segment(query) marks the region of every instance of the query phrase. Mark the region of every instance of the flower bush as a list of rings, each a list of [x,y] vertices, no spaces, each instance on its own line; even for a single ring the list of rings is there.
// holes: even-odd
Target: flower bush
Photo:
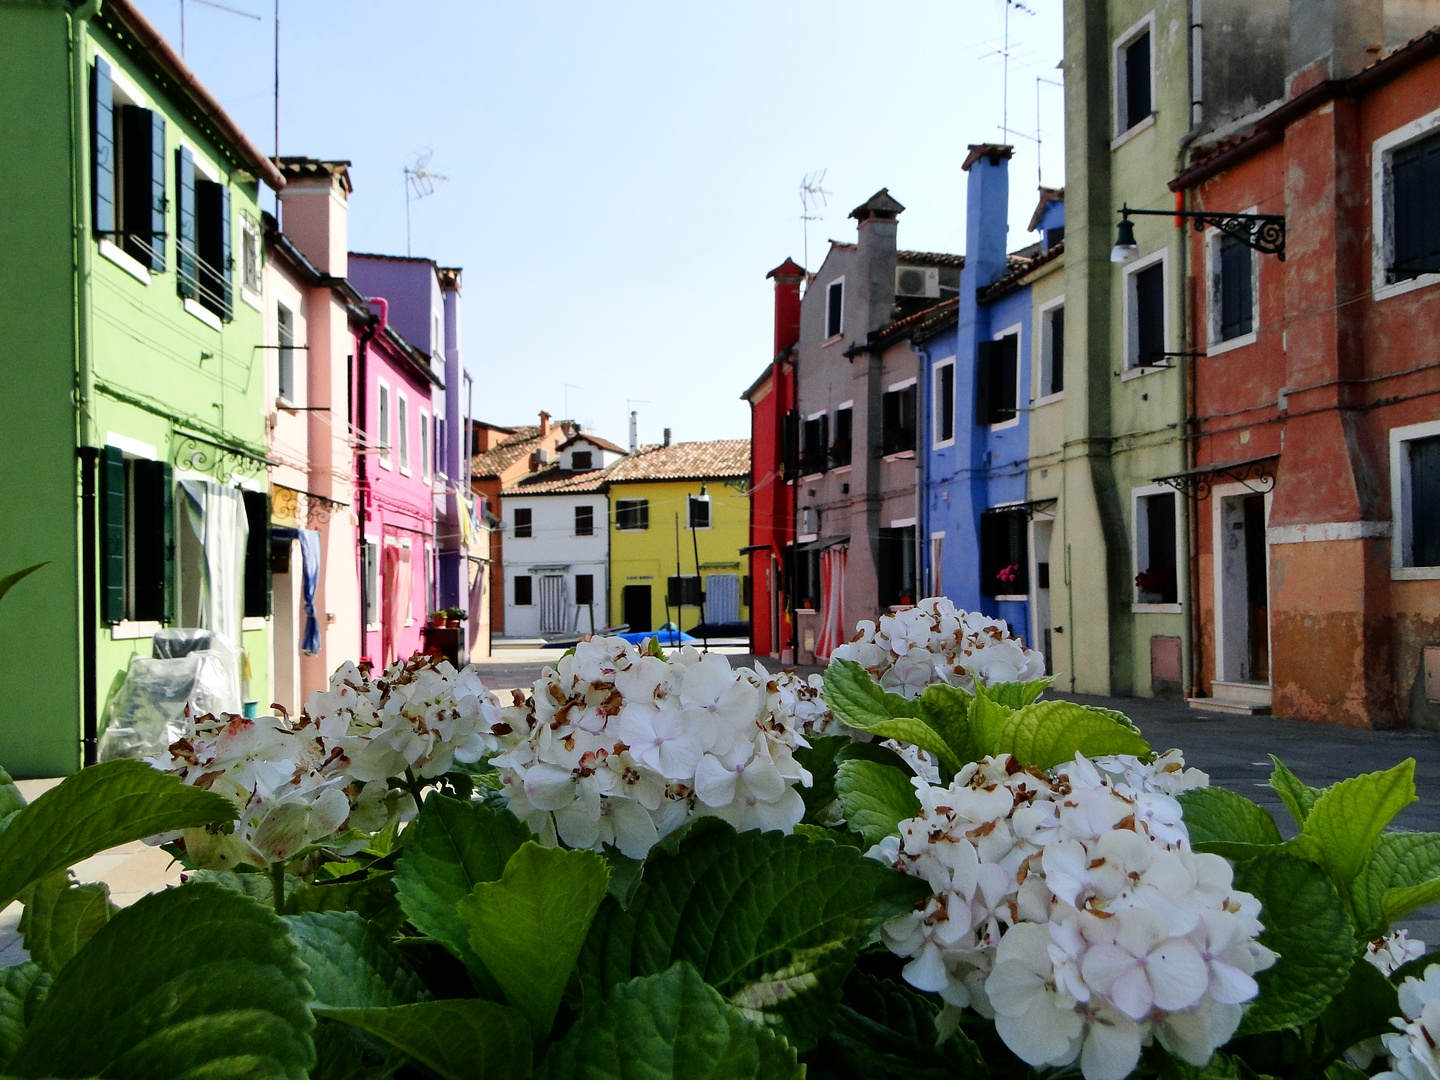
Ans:
[[[1386,829],[1414,794],[1413,762],[1314,789],[1277,762],[1269,784],[1295,819],[1290,841],[1265,809],[1187,767],[1179,750],[1156,751],[1122,714],[1046,698],[1041,659],[997,623],[934,598],[862,626],[821,677],[732,666],[724,657],[600,638],[580,644],[507,705],[484,688],[476,672],[422,656],[376,674],[345,664],[297,717],[191,716],[186,734],[152,765],[120,760],[85,770],[28,806],[0,773],[0,904],[21,897],[27,962],[0,972],[0,1073],[18,1076],[585,1078],[1038,1078],[1212,1080],[1440,1078],[1440,967],[1391,923],[1440,897],[1440,836]],[[187,864],[186,881],[117,913],[100,885],[75,883],[66,867],[113,845],[146,836],[163,841]]]

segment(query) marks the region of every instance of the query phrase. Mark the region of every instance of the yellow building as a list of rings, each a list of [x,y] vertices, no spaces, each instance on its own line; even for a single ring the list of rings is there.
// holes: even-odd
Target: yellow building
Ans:
[[[750,444],[748,440],[718,440],[644,446],[612,467],[607,477],[609,486],[611,618],[627,623],[631,631],[654,630],[671,620],[686,631],[701,623],[736,626],[749,623],[748,582],[742,575],[746,560],[741,550],[749,543],[749,506]]]

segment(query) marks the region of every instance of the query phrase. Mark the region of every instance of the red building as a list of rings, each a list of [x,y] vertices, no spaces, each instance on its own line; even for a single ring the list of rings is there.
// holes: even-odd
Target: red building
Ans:
[[[1440,27],[1385,55],[1376,48],[1336,51],[1290,76],[1286,98],[1171,182],[1192,210],[1284,215],[1284,261],[1213,230],[1193,236],[1186,307],[1193,362],[1188,363],[1193,468],[1168,480],[1194,497],[1191,580],[1194,603],[1198,707],[1220,707],[1360,727],[1440,727],[1440,32]],[[1351,4],[1358,17],[1379,20],[1381,5]],[[1363,41],[1384,41],[1382,26],[1356,28]]]
[[[800,289],[806,272],[789,259],[766,275],[775,282],[774,355],[772,362],[741,397],[752,405],[752,474],[750,484],[750,572],[751,652],[793,663],[793,601],[786,589],[794,539],[793,527],[795,506],[793,480],[786,468],[787,426],[795,400],[794,349],[799,337]]]

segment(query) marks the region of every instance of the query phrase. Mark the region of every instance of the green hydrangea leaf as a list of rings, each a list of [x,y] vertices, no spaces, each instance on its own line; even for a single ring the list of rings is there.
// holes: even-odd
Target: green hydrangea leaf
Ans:
[[[293,914],[308,912],[353,911],[373,923],[385,934],[397,933],[406,921],[406,914],[398,903],[395,871],[372,871],[367,874],[332,882],[298,883],[293,892],[287,891],[287,911]]]
[[[911,769],[895,751],[876,742],[853,742],[848,735],[827,735],[809,741],[812,745],[795,750],[795,759],[809,771],[812,782],[810,786],[796,789],[805,803],[805,820],[813,824],[822,825],[829,821],[835,803],[835,771],[842,761],[873,761],[903,769],[907,776],[914,774]]]
[[[8,772],[0,767],[0,821],[5,821],[13,814],[25,808],[28,803]]]
[[[999,753],[1004,731],[1015,709],[992,699],[983,686],[977,686],[974,698],[970,705],[967,719],[970,737],[975,756],[974,760]]]
[[[1350,890],[1358,934],[1366,941],[1383,935],[1392,921],[1440,899],[1440,833],[1387,832],[1377,837],[1369,858],[1356,877]]]
[[[784,1038],[727,1003],[689,963],[677,963],[664,972],[635,978],[614,987],[604,1000],[584,1015],[563,1039],[551,1047],[537,1075],[543,1080],[799,1080],[806,1074]]]
[[[1270,754],[1273,770],[1269,782],[1271,788],[1275,790],[1293,817],[1297,824],[1303,825],[1311,809],[1324,790],[1305,785],[1275,755]]]
[[[944,683],[936,683],[927,687],[916,701],[919,717],[938,732],[950,748],[959,762],[966,763],[977,759],[980,755],[969,727],[969,711],[975,695]]]
[[[1282,844],[1282,838],[1272,816],[1264,808],[1236,793],[1217,787],[1207,787],[1183,792],[1177,797],[1183,808],[1184,819],[1194,850],[1218,854],[1237,861],[1252,857]]]
[[[1039,702],[1017,710],[1009,716],[999,737],[996,753],[1011,753],[1021,764],[1046,769],[1070,760],[1078,753],[1091,757],[1113,754],[1145,755],[1150,753],[1150,746],[1139,734],[1100,712],[1072,702],[1053,700]]]
[[[879,843],[884,837],[896,833],[899,822],[920,813],[920,803],[908,775],[897,768],[862,760],[850,760],[841,763],[837,772],[836,789],[847,822],[851,828],[860,833],[867,845]]]
[[[1397,990],[1373,964],[1358,959],[1352,966],[1345,987],[1329,1004],[1319,1020],[1326,1036],[1336,1048],[1343,1051],[1366,1039],[1393,1031],[1390,1018],[1400,1015]]]
[[[844,1080],[870,1080],[881,1077],[903,1077],[907,1080],[950,1080],[957,1077],[981,1077],[989,1075],[981,1051],[959,1030],[941,1042],[936,1026],[938,1011],[936,1002],[900,983],[857,973],[847,983],[834,1030],[805,1058],[812,1074]]]
[[[1022,708],[1035,702],[1041,694],[1055,680],[1053,676],[1026,682],[993,683],[985,686],[985,694],[990,700],[1014,709]]]
[[[1305,819],[1301,833],[1291,844],[1295,851],[1321,866],[1342,889],[1347,889],[1366,865],[1379,836],[1399,811],[1416,799],[1414,780],[1415,761],[1412,757],[1388,770],[1349,778],[1327,788],[1315,802]]]
[[[308,968],[307,978],[315,993],[315,1008],[386,1008],[418,1002],[431,996],[394,944],[378,928],[354,912],[309,912],[285,918],[299,958]]]
[[[795,826],[793,833],[818,842],[831,842],[848,845],[865,851],[868,846],[860,835],[852,831],[839,828],[830,828],[812,824],[802,823]]]
[[[963,763],[955,754],[942,736],[922,720],[915,718],[895,718],[875,723],[870,730],[877,737],[898,740],[921,748],[936,758],[943,776],[950,776],[960,769]]]
[[[824,673],[824,700],[836,717],[851,727],[869,731],[878,723],[897,717],[910,717],[915,715],[916,709],[913,703],[902,697],[885,691],[859,663],[851,660],[833,660]]]
[[[544,1038],[549,1032],[557,1009],[596,912],[607,893],[610,871],[603,857],[593,852],[546,848],[532,841],[522,845],[509,861],[499,881],[481,882],[458,905],[458,913],[469,929],[470,945],[501,987],[509,1003],[524,1013],[535,1036]]]
[[[579,962],[587,1002],[599,1001],[610,987],[635,977],[663,973],[679,960],[693,964],[707,983],[749,1016],[779,1030],[797,1047],[811,1046],[831,1028],[844,983],[858,953],[885,921],[910,910],[930,892],[926,884],[867,858],[855,847],[807,837],[748,831],[741,834],[718,822],[691,830],[674,852],[652,850],[643,883],[626,911],[608,900],[601,908]]]
[[[1261,993],[1248,1007],[1237,1033],[1250,1034],[1287,1029],[1317,1018],[1345,985],[1355,956],[1353,925],[1334,885],[1320,868],[1302,859],[1279,852],[1263,854],[1235,867],[1234,887],[1254,894],[1262,904],[1260,919],[1264,927],[1259,940],[1278,955],[1274,966],[1256,975]]]
[[[53,977],[32,960],[0,970],[0,1069],[6,1069],[20,1045],[30,1022],[49,989]]]
[[[499,880],[510,857],[526,842],[533,839],[533,832],[509,811],[433,793],[426,798],[420,813],[406,832],[406,840],[395,870],[396,897],[409,920],[420,932],[442,943],[449,951],[464,962],[485,992],[498,997],[499,988],[469,945],[469,928],[459,917],[456,906],[478,883]]]
[[[1337,1060],[1328,1066],[1324,1074],[1324,1080],[1368,1080],[1368,1074],[1356,1068],[1344,1060]]]
[[[312,993],[283,920],[246,897],[209,883],[153,893],[118,913],[61,969],[8,1068],[19,1077],[104,1076],[113,1080],[261,1076],[303,1080],[315,1060],[311,1034],[315,1023],[308,1006]]]
[[[524,1080],[532,1075],[532,1038],[523,1013],[503,1005],[481,999],[442,999],[382,1009],[321,1009],[322,1015],[355,1026],[401,1050],[443,1080]]]
[[[188,785],[139,761],[118,760],[89,767],[69,777],[15,814],[0,834],[0,908],[7,906],[32,882],[107,849],[168,831],[228,823],[238,815],[233,804],[223,796]]]
[[[23,896],[24,909],[18,926],[30,957],[53,975],[59,971],[108,921],[115,908],[109,901],[109,887],[103,883],[75,884],[68,869],[48,875],[27,888]]]

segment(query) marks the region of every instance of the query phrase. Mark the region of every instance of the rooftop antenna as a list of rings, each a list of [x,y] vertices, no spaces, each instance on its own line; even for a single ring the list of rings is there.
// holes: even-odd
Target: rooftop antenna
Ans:
[[[256,21],[262,21],[261,16],[209,0],[192,0],[190,1]],[[180,26],[180,49],[182,60],[185,54],[186,28],[185,8],[186,0],[179,0]]]
[[[820,212],[827,207],[829,191],[823,188],[823,182],[829,167],[806,174],[802,179],[799,191],[802,204],[802,258],[806,267],[810,265],[808,257],[808,222],[823,220],[824,215]]]
[[[427,169],[434,152],[431,148],[426,147],[414,152],[414,161],[403,170],[406,180],[406,214],[407,256],[411,255],[411,228],[410,205],[413,197],[416,201],[434,193],[436,184],[448,182],[449,176]]]
[[[1012,8],[1033,16],[1037,12],[1019,0],[1004,0],[1005,8],[1003,47],[998,47],[991,41],[984,42],[985,46],[1002,57],[1002,120],[1001,131],[1008,138],[1010,131],[1008,127],[1008,66],[1012,56],[1010,34],[1010,16]],[[1029,66],[1025,60],[1018,56],[1013,57],[1024,66]]]
[[[1036,130],[1034,140],[1036,144],[1037,156],[1037,187],[1043,187],[1043,159],[1041,155],[1041,130],[1040,87],[1042,83],[1063,89],[1063,82],[1036,76]]]

